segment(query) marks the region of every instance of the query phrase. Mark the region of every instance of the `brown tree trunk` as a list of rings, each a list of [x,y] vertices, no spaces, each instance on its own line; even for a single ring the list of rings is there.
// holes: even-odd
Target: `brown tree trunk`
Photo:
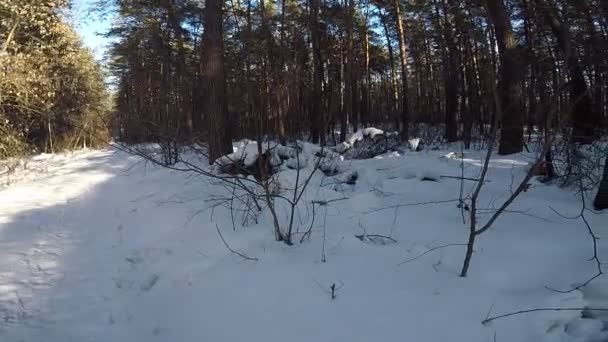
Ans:
[[[346,69],[345,72],[346,76],[345,81],[346,94],[345,99],[345,114],[352,121],[354,130],[357,130],[357,119],[354,114],[354,99],[356,94],[355,90],[356,88],[354,74],[354,53],[353,30],[354,0],[345,0],[346,4],[345,20],[346,44],[346,61],[345,65]],[[341,128],[346,130],[346,127]]]
[[[271,30],[268,15],[267,17],[265,0],[260,0],[259,4],[261,12],[261,43],[265,48],[260,55],[260,63],[262,67],[262,83],[261,87],[262,93],[260,97],[261,105],[258,114],[259,125],[257,135],[259,141],[263,139],[265,133],[267,133],[269,128],[271,128],[271,120],[276,107],[272,101],[275,93],[273,85],[274,67],[273,69],[274,62],[272,54],[272,46],[273,46]]]
[[[348,128],[349,117],[345,108],[346,104],[345,93],[347,93],[343,90],[347,87],[347,78],[345,70],[345,61],[346,57],[345,56],[344,49],[340,49],[339,56],[340,54],[340,77],[339,75],[340,83],[339,87],[340,99],[340,136],[340,141],[345,141]],[[341,36],[341,38],[341,46],[343,42],[343,38]]]
[[[425,68],[426,76],[427,94],[425,100],[425,112],[430,114],[430,118],[429,123],[436,124],[439,122],[435,116],[441,109],[441,98],[439,95],[439,86],[436,79],[434,65],[435,63],[432,57],[432,49],[428,30],[426,26],[427,24],[423,21],[421,24],[423,36],[425,63],[426,69]]]
[[[478,89],[476,81],[476,67],[475,62],[476,60],[472,50],[469,31],[466,25],[462,25],[462,32],[463,57],[465,70],[463,83],[464,81],[466,84],[466,99],[467,107],[465,113],[463,113],[463,126],[462,139],[466,150],[470,148],[472,136],[473,118],[480,118],[481,103],[478,99]]]
[[[223,50],[222,0],[206,0],[205,12],[204,14],[203,55],[201,69],[201,73],[203,77],[205,92],[200,95],[205,97],[206,99],[203,109],[204,114],[207,119],[208,130],[209,158],[209,164],[213,164],[216,159],[225,154],[232,152],[232,145],[229,133],[225,99],[225,94],[226,88],[224,71]]]
[[[364,55],[365,85],[363,89],[363,106],[361,114],[362,120],[369,123],[370,119],[370,108],[371,104],[370,97],[371,77],[370,70],[370,59],[369,38],[368,15],[366,15],[363,29],[364,31],[364,45],[363,43]]]
[[[533,10],[528,0],[524,0],[523,5],[524,34],[528,49],[528,53],[531,58],[531,62],[529,68],[528,68],[530,76],[527,85],[527,104],[528,102],[527,111],[528,137],[530,138],[536,122],[537,101],[536,90],[538,87],[537,81],[538,69],[538,64],[536,56],[536,47],[534,34],[536,29],[532,25],[532,16]]]
[[[279,71],[280,75],[277,75],[282,84],[279,85],[280,89],[279,104],[277,114],[276,128],[280,143],[285,144],[286,140],[285,117],[288,111],[289,105],[289,94],[288,87],[289,81],[286,76],[285,72],[286,60],[285,56],[286,54],[286,22],[285,24],[286,16],[286,0],[281,0],[281,15],[280,36],[280,40],[279,44],[280,48],[279,57]]]
[[[175,0],[165,0],[164,5],[168,15],[168,21],[174,33],[177,44],[177,54],[178,59],[175,65],[176,80],[177,112],[178,120],[184,120],[188,136],[193,133],[193,126],[192,109],[190,105],[191,102],[187,95],[190,93],[186,89],[184,77],[184,70],[186,67],[186,50],[182,30],[175,12]]]
[[[486,7],[490,20],[494,27],[499,53],[499,59],[500,63],[499,74],[500,78],[499,85],[500,104],[503,108],[501,122],[502,124],[498,154],[504,155],[521,152],[523,149],[523,124],[519,94],[520,89],[519,85],[521,81],[521,67],[520,60],[523,56],[519,55],[515,35],[513,31],[509,14],[503,0],[486,0]]]
[[[319,19],[320,5],[320,0],[310,0],[310,27],[312,43],[313,71],[313,89],[312,108],[310,117],[311,121],[311,135],[313,142],[317,142],[324,137],[323,130],[322,113],[323,104],[322,93],[323,69],[321,51],[321,45],[320,41],[321,37],[321,31]]]
[[[443,18],[442,26],[443,30],[443,53],[444,75],[445,103],[445,122],[446,128],[445,137],[447,142],[453,142],[457,140],[457,123],[456,119],[457,115],[458,95],[458,69],[457,48],[455,40],[455,28],[452,24],[455,20],[451,7],[457,4],[449,4],[447,0],[442,0]],[[438,5],[435,1],[435,8],[437,16],[440,18]]]
[[[383,27],[389,55],[390,73],[390,78],[391,90],[390,94],[391,104],[391,108],[394,119],[395,126],[395,130],[399,130],[399,119],[397,115],[398,107],[398,98],[399,98],[395,66],[395,61],[391,38],[390,35],[387,22],[386,15],[383,14],[381,8],[378,6],[378,10]]]
[[[446,116],[446,138],[447,142],[453,142],[457,140],[458,134],[457,124],[458,88],[458,53],[456,44],[454,40],[453,33],[456,29],[448,23],[454,19],[453,15],[449,15],[445,13],[446,17],[445,24],[445,35],[447,54],[445,82],[446,102],[445,114]],[[444,12],[448,12],[448,7],[447,0],[444,0]]]
[[[408,86],[407,63],[406,56],[405,35],[402,15],[401,14],[401,6],[399,0],[393,0],[393,4],[395,13],[395,19],[397,28],[397,32],[399,44],[399,51],[402,85],[401,92],[400,97],[401,95],[400,136],[402,141],[408,141],[409,117],[409,106],[407,93],[408,91]]]

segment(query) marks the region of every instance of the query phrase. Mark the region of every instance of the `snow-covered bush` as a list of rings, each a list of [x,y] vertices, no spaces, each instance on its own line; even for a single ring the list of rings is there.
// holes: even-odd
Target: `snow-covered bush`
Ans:
[[[341,154],[348,159],[364,159],[371,158],[384,153],[398,149],[400,145],[399,135],[395,132],[386,132],[376,128],[371,127],[359,130],[346,139],[345,141],[335,147],[334,151]]]

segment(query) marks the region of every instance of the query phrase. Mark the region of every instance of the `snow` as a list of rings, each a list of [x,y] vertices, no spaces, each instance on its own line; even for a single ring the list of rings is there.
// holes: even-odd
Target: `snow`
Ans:
[[[364,139],[364,137],[368,137],[368,136],[373,139],[376,135],[383,135],[386,133],[382,130],[377,128],[371,127],[367,127],[369,128],[360,129],[355,132],[347,138],[345,142],[345,146],[351,147],[356,143],[354,142],[360,141]]]
[[[339,175],[327,178],[319,171],[312,177],[295,217],[296,243],[292,246],[273,241],[273,226],[268,210],[264,210],[256,222],[244,227],[241,212],[235,212],[235,230],[227,207],[212,207],[218,197],[227,196],[226,189],[215,181],[143,162],[138,158],[110,148],[69,154],[39,156],[28,160],[27,168],[11,175],[11,184],[0,186],[0,341],[80,342],[85,341],[292,341],[494,341],[562,341],[595,342],[607,340],[606,314],[583,319],[579,311],[541,312],[505,318],[485,326],[480,323],[486,316],[524,309],[544,307],[607,307],[608,301],[607,278],[600,278],[582,291],[563,294],[549,291],[544,287],[568,288],[594,274],[589,238],[582,222],[558,216],[548,206],[567,216],[576,215],[581,207],[573,191],[535,182],[485,234],[479,236],[468,278],[458,277],[464,254],[463,246],[441,248],[404,264],[437,246],[466,242],[467,230],[456,202],[461,184],[459,179],[443,178],[438,182],[420,182],[421,176],[461,176],[478,177],[484,151],[466,151],[464,158],[445,158],[450,151],[390,153],[372,159],[347,161],[337,159]],[[511,179],[522,177],[531,156],[523,154],[511,158],[493,158],[481,196],[480,209],[497,208],[510,194]],[[318,146],[302,144],[299,156],[308,162],[300,171],[300,183],[312,170]],[[283,168],[277,179],[288,198],[299,171]],[[258,152],[254,142],[241,142],[236,145],[236,156],[248,158]],[[608,214],[588,215],[589,222],[604,237]],[[260,260],[246,261],[226,249],[216,231],[216,223],[231,248]],[[313,200],[327,201],[327,205],[316,205],[312,235],[300,245],[299,238],[311,225]],[[382,244],[356,238],[359,234],[388,236],[398,242]],[[286,202],[276,200],[282,225],[288,221]],[[608,248],[604,239],[600,241],[600,254],[606,259]],[[470,193],[476,183],[464,181],[464,194]],[[354,174],[358,175],[354,185],[341,182]],[[420,205],[416,203],[454,200],[454,202]],[[332,283],[337,287],[335,300],[330,297]],[[483,222],[489,217],[487,209],[478,218]]]
[[[410,148],[410,150],[415,151],[419,151],[420,147],[421,149],[421,144],[422,140],[419,138],[409,139],[408,141]]]
[[[233,149],[234,152],[218,159],[215,163],[215,165],[220,165],[231,164],[239,160],[243,161],[244,166],[248,166],[251,165],[257,161],[258,151],[258,142],[245,139],[241,141],[234,144]],[[270,147],[270,149],[274,148],[277,144],[268,145],[270,144],[262,144],[262,153],[266,152]]]

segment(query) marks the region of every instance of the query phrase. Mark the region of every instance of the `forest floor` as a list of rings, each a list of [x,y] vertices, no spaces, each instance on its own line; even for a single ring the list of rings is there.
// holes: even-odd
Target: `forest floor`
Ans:
[[[367,160],[343,162],[360,176],[355,185],[335,185],[321,174],[312,178],[293,226],[300,231],[293,247],[275,241],[268,209],[262,213],[257,224],[242,225],[241,213],[235,213],[235,231],[228,207],[213,207],[227,190],[203,177],[142,162],[138,157],[111,149],[32,157],[25,169],[2,179],[0,190],[0,341],[54,342],[243,341],[287,342],[492,341],[608,341],[608,315],[582,315],[581,311],[547,311],[507,317],[482,326],[484,318],[522,309],[608,307],[608,276],[600,277],[582,290],[563,294],[548,290],[545,286],[566,290],[596,273],[591,241],[583,221],[561,217],[578,215],[582,204],[576,191],[534,181],[487,233],[479,236],[468,277],[459,277],[466,247],[459,245],[428,251],[437,246],[466,243],[468,228],[457,205],[462,181],[452,178],[422,182],[427,175],[460,176],[463,162],[465,177],[478,177],[483,151],[468,152],[463,160],[444,157],[450,150],[394,153]],[[530,154],[493,158],[481,197],[481,223],[505,200],[526,172]],[[586,215],[599,237],[608,237],[608,213]],[[317,204],[311,237],[300,243],[301,233],[311,226],[313,200],[335,200],[323,206]],[[229,251],[221,241],[216,225],[231,248],[258,260],[248,261]],[[608,238],[600,240],[600,257],[608,261]],[[463,192],[469,194],[476,182],[465,181]],[[288,169],[280,179],[293,180],[295,171]],[[280,211],[280,220],[286,221],[286,211]],[[373,238],[374,233],[392,238]],[[367,233],[363,241],[355,236]],[[330,294],[335,284],[335,300]]]

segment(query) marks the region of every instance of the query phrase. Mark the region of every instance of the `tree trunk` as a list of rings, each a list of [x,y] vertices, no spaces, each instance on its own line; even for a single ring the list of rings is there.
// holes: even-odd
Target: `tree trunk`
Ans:
[[[345,141],[348,128],[348,124],[349,118],[347,114],[347,111],[344,107],[346,102],[345,97],[345,91],[347,80],[345,70],[345,60],[346,58],[343,49],[340,49],[339,55],[340,61],[340,74],[339,78],[340,82],[339,84],[340,100],[340,114],[341,112],[340,121],[340,140],[341,142]],[[341,36],[341,42],[343,39]]]
[[[407,69],[406,54],[405,37],[403,21],[401,13],[401,6],[399,0],[393,0],[393,4],[395,13],[395,19],[397,28],[397,32],[399,44],[401,75],[402,83],[401,94],[401,99],[400,136],[402,141],[408,141],[409,117],[409,106],[407,93],[408,89],[408,82]]]
[[[528,102],[527,111],[528,136],[530,139],[535,124],[537,124],[537,100],[536,91],[538,88],[537,78],[538,72],[538,63],[536,55],[536,46],[535,39],[536,27],[532,26],[533,9],[528,0],[524,0],[523,5],[523,9],[524,35],[526,43],[528,47],[528,53],[531,58],[531,64],[528,69],[530,74],[529,80],[527,84],[527,104]]]
[[[367,121],[369,124],[370,118],[370,91],[371,85],[370,62],[369,35],[368,20],[369,8],[365,18],[364,28],[363,26],[364,34],[364,43],[363,41],[364,56],[365,86],[363,90],[363,107],[361,115],[363,121]]]
[[[322,109],[323,104],[322,95],[323,69],[321,51],[321,45],[320,41],[321,31],[319,19],[320,5],[320,0],[310,0],[310,27],[312,43],[313,71],[313,89],[312,108],[310,117],[311,121],[311,135],[313,142],[318,142],[323,134]]]
[[[606,157],[605,161],[603,174],[601,182],[597,193],[594,202],[594,209],[599,210],[608,209],[608,157]]]
[[[223,1],[219,0],[206,0],[204,19],[203,48],[203,56],[202,60],[201,73],[203,77],[205,92],[200,95],[206,98],[205,104],[203,108],[207,121],[208,128],[209,160],[209,164],[213,164],[216,159],[225,154],[232,152],[232,146],[228,128],[228,122],[226,115],[225,93],[226,89],[224,70],[223,51],[223,40],[222,7]]]
[[[175,65],[176,86],[177,106],[177,112],[178,120],[184,120],[187,132],[184,132],[188,135],[191,135],[193,131],[193,126],[192,109],[190,105],[191,101],[187,96],[189,92],[186,90],[184,76],[184,70],[186,67],[186,51],[181,27],[174,8],[175,4],[175,0],[165,0],[164,5],[168,15],[169,24],[174,33],[177,44],[177,54],[178,59]]]
[[[345,102],[345,115],[352,121],[355,132],[357,128],[357,119],[354,114],[354,109],[356,82],[354,78],[354,53],[353,30],[354,0],[345,0],[346,4],[345,20],[346,44],[346,61],[345,65],[346,69],[345,71],[346,75],[345,82],[346,93]],[[341,128],[346,130],[346,127]]]
[[[386,18],[386,15],[383,14],[381,9],[379,6],[378,9],[379,15],[384,29],[385,37],[387,44],[389,56],[390,72],[390,78],[391,90],[390,94],[391,104],[391,108],[394,119],[395,126],[395,130],[399,130],[399,119],[397,115],[398,107],[398,99],[399,97],[396,77],[395,62],[394,54],[390,35]]]
[[[280,144],[286,144],[285,117],[289,107],[289,103],[288,87],[289,81],[285,75],[286,57],[285,59],[286,51],[286,41],[285,22],[286,0],[281,0],[281,15],[280,36],[280,40],[279,44],[280,48],[279,57],[279,61],[278,75],[276,75],[281,82],[278,86],[279,90],[279,104],[277,112],[276,129]]]
[[[467,109],[463,116],[463,126],[462,139],[466,150],[469,149],[471,144],[472,137],[473,117],[479,118],[481,109],[481,101],[478,101],[478,88],[476,83],[475,62],[471,45],[469,33],[468,29],[463,28],[463,35],[464,53],[463,57],[465,70],[464,75],[465,73],[464,81],[466,85]],[[477,114],[473,114],[474,110]]]
[[[502,124],[498,154],[504,155],[521,152],[523,149],[523,125],[520,100],[519,95],[520,89],[519,85],[521,81],[521,67],[520,60],[523,56],[519,55],[515,35],[512,28],[510,17],[503,0],[486,0],[486,7],[489,18],[494,27],[499,53],[499,59],[500,63],[499,74],[500,78],[499,85],[499,92],[502,109],[503,107],[501,122]]]
[[[445,103],[445,121],[446,129],[445,136],[447,143],[457,141],[457,123],[456,119],[457,115],[458,95],[458,69],[457,48],[454,35],[456,31],[452,24],[455,20],[451,6],[457,6],[457,4],[450,5],[447,0],[443,0],[442,4],[443,14],[443,22],[441,23],[443,27],[443,53],[444,75]],[[435,2],[435,8],[437,16],[439,17],[439,6]]]

